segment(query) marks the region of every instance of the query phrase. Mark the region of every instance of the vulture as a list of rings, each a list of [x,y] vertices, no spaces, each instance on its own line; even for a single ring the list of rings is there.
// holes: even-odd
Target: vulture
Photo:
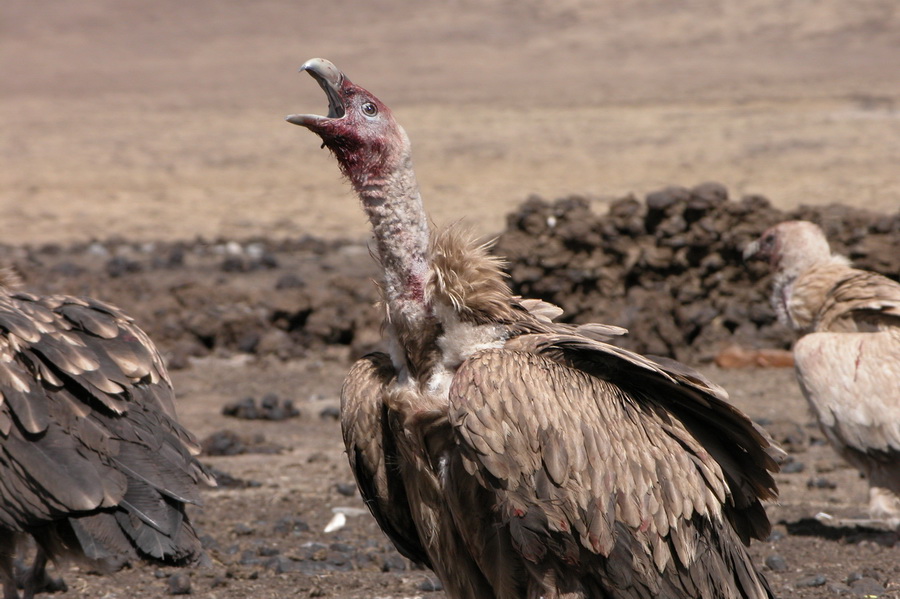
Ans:
[[[50,579],[45,570],[48,561],[76,559],[98,569],[109,569],[136,558],[179,565],[195,563],[202,557],[201,545],[185,511],[186,503],[198,503],[200,485],[215,485],[213,478],[193,456],[200,450],[194,437],[177,422],[172,386],[162,359],[150,339],[120,309],[100,301],[59,295],[40,296],[21,290],[16,275],[0,270],[0,578],[5,599],[17,599],[20,586],[26,599],[41,591],[65,589],[63,581]],[[18,566],[16,556],[27,553],[31,538],[36,546],[35,562],[27,570]]]
[[[326,59],[312,59],[302,66],[326,91],[328,115],[293,114],[286,119],[317,134],[357,193],[374,231],[376,257],[380,265],[387,353],[371,353],[354,364],[342,387],[342,430],[348,458],[363,499],[401,554],[434,570],[453,599],[571,598],[770,598],[773,593],[746,550],[751,538],[764,539],[771,529],[762,502],[775,497],[778,450],[767,436],[729,402],[724,391],[691,369],[666,359],[649,359],[606,342],[624,330],[600,324],[572,325],[553,322],[562,311],[548,303],[513,296],[505,280],[502,261],[458,225],[433,233],[423,207],[412,164],[409,139],[384,103],[349,79]]]
[[[900,284],[880,274],[853,268],[847,258],[832,253],[823,231],[812,222],[790,221],[773,226],[745,248],[744,258],[766,260],[774,274],[771,301],[779,321],[796,331],[799,336],[793,349],[796,374],[803,393],[825,436],[836,451],[869,480],[869,522],[858,520],[858,524],[879,522],[895,529],[900,523]]]

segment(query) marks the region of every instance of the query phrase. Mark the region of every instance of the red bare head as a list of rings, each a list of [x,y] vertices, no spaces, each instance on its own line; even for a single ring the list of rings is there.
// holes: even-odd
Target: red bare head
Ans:
[[[307,71],[320,85],[328,97],[329,109],[327,116],[297,114],[288,116],[287,121],[307,128],[322,138],[324,147],[329,147],[338,161],[342,171],[358,189],[396,169],[400,162],[409,156],[409,141],[403,129],[396,123],[389,108],[369,92],[353,83],[329,61],[318,57],[305,62],[300,71]]]

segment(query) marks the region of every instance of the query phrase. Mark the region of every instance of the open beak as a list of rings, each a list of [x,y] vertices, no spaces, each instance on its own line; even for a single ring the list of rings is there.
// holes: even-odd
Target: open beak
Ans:
[[[330,120],[342,118],[345,114],[345,107],[341,95],[341,90],[345,80],[343,73],[330,61],[319,58],[314,58],[305,62],[298,71],[307,71],[319,84],[325,92],[328,99],[328,114],[323,116],[308,114],[294,114],[286,117],[287,122],[314,129],[323,125]]]
[[[764,257],[758,256],[760,249],[760,243],[758,239],[751,242],[744,247],[742,258],[746,262],[756,259],[761,259]]]

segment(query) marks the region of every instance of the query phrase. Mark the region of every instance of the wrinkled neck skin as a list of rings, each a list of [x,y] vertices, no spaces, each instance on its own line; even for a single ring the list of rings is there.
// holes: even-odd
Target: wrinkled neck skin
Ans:
[[[383,174],[370,171],[351,178],[372,226],[377,246],[377,253],[383,269],[384,294],[392,327],[398,327],[411,331],[425,327],[429,319],[433,318],[431,303],[426,290],[431,268],[428,260],[429,234],[428,219],[423,207],[409,152],[399,155],[395,167],[382,169]]]
[[[771,303],[776,313],[778,321],[783,325],[795,330],[799,330],[803,327],[792,318],[789,307],[794,285],[797,275],[793,273],[788,273],[783,271],[779,271],[774,275],[773,288],[771,299]]]

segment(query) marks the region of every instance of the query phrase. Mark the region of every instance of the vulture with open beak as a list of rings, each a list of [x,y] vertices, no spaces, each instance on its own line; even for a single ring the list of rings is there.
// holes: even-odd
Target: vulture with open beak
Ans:
[[[324,88],[329,106],[328,116],[292,115],[287,119],[319,135],[354,188],[373,227],[379,264],[389,353],[372,353],[355,363],[342,389],[342,429],[349,460],[361,493],[376,520],[402,554],[435,570],[450,597],[471,599],[530,598],[769,598],[772,593],[745,549],[751,538],[765,538],[771,528],[761,501],[775,497],[776,449],[765,434],[729,403],[723,390],[673,360],[651,360],[605,342],[623,330],[599,324],[577,326],[554,323],[558,307],[511,295],[499,260],[457,228],[431,232],[413,170],[409,140],[387,106],[324,59],[313,59],[301,66]]]
[[[19,290],[15,276],[0,270],[0,579],[5,599],[17,599],[20,586],[26,599],[41,591],[66,586],[60,581],[51,581],[45,570],[47,560],[74,559],[88,562],[94,568],[109,569],[135,557],[173,564],[194,564],[202,554],[200,543],[185,511],[186,504],[199,502],[199,485],[216,483],[194,456],[199,451],[195,438],[177,422],[172,386],[162,360],[150,339],[119,309],[96,300],[61,296],[42,297]],[[20,572],[14,557],[26,550],[29,536],[38,548],[32,568]]]
[[[780,321],[800,334],[793,350],[796,372],[800,386],[825,436],[840,455],[867,477],[870,486],[869,517],[895,529],[900,523],[900,284],[879,274],[853,268],[847,258],[832,253],[825,235],[817,225],[803,221],[789,221],[771,227],[745,249],[744,258],[767,261],[774,273],[772,303]]]

